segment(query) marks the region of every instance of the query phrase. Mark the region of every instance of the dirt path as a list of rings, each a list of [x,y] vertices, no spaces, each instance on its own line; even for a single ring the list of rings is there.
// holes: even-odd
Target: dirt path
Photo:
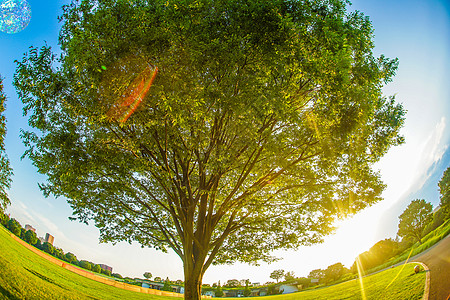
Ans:
[[[410,259],[410,261],[417,261],[422,262],[428,266],[430,270],[431,278],[429,300],[445,300],[450,299],[450,235],[449,235],[433,247],[426,251]]]

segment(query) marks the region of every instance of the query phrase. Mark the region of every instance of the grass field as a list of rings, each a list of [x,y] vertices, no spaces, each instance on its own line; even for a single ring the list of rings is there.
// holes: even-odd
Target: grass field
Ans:
[[[150,295],[123,290],[85,278],[47,261],[29,250],[11,238],[7,230],[0,226],[0,299],[142,299],[181,299],[171,297]],[[304,299],[421,299],[424,288],[425,278],[425,272],[414,275],[413,269],[414,265],[410,264],[401,267],[397,267],[362,279],[365,293],[365,298],[361,295],[360,280],[355,280],[342,283],[334,286],[311,290],[288,295],[283,295],[264,297],[258,297],[253,299],[283,300]]]
[[[47,261],[24,247],[10,237],[7,230],[0,226],[0,299],[131,299],[181,299],[172,297],[149,295],[120,289],[83,277]]]
[[[311,300],[322,299],[327,300],[340,299],[384,299],[388,300],[395,299],[422,299],[424,289],[426,273],[422,272],[414,274],[414,268],[415,264],[408,264],[394,268],[369,276],[362,278],[363,294],[361,291],[361,283],[359,279],[349,281],[332,286],[313,290],[307,290],[302,292],[291,294],[266,297],[259,297],[254,299],[279,300]]]

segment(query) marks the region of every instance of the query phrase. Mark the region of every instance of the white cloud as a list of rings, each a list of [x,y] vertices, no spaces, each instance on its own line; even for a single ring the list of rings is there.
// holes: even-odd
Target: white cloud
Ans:
[[[433,173],[432,166],[441,159],[445,152],[448,146],[443,139],[446,126],[446,118],[442,117],[440,121],[436,125],[434,129],[431,133],[428,138],[424,143],[423,148],[417,168],[409,192],[414,192],[420,190],[424,184],[431,175]]]

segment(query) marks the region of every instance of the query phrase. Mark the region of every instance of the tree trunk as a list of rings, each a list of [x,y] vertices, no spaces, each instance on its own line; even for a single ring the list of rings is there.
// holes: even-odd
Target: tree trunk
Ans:
[[[201,298],[202,275],[201,272],[198,272],[197,268],[190,268],[185,263],[184,268],[184,274],[185,278],[184,287],[184,299],[187,300],[200,300]]]

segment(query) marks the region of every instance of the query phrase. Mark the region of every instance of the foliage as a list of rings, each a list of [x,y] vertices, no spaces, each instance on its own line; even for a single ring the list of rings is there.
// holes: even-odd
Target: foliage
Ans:
[[[25,240],[25,235],[27,230],[25,228],[21,227],[21,232],[19,237],[23,240]]]
[[[284,275],[285,281],[291,281],[295,279],[295,275],[293,271],[288,271],[290,272],[286,272]]]
[[[215,297],[223,297],[224,295],[224,293],[221,286],[219,285],[221,284],[219,284],[215,292]]]
[[[53,256],[54,256],[58,258],[59,259],[64,260],[65,256],[65,255],[64,251],[60,248],[56,248],[56,246],[53,254]]]
[[[0,210],[0,224],[4,226],[5,227],[7,226],[7,222],[8,222],[10,218],[9,217],[7,214]]]
[[[106,276],[111,276],[111,273],[113,273],[109,270],[102,269],[101,272],[103,274],[108,275]]]
[[[358,259],[364,270],[368,270],[380,265],[392,257],[399,253],[399,243],[392,239],[385,239],[380,241],[379,241],[371,247],[369,251],[359,254],[352,267],[352,272],[356,273],[357,271],[356,265]]]
[[[167,278],[164,282],[164,284],[162,288],[163,291],[173,291],[172,287],[169,280]]]
[[[229,280],[228,280],[226,284],[225,283],[224,287],[229,287],[231,288],[240,286],[240,284],[239,280],[235,279],[231,279]]]
[[[309,272],[308,278],[315,279],[319,279],[319,282],[322,282],[325,277],[325,273],[324,270],[320,269],[315,269]]]
[[[380,200],[383,187],[379,174],[370,168],[391,146],[404,142],[398,133],[404,119],[404,110],[394,99],[382,97],[382,86],[391,80],[397,67],[397,60],[373,56],[373,31],[370,21],[361,12],[346,12],[346,1],[298,1],[278,0],[183,1],[179,0],[131,1],[100,0],[74,2],[64,8],[60,35],[61,55],[58,59],[47,46],[31,49],[17,65],[14,81],[32,130],[21,133],[27,149],[25,154],[48,179],[41,187],[45,195],[65,196],[73,208],[75,217],[84,222],[91,220],[99,227],[102,242],[133,241],[165,251],[170,247],[184,261],[186,296],[198,299],[203,275],[212,263],[272,261],[271,251],[316,243],[332,231],[335,220],[358,211]],[[129,99],[143,102],[125,123],[115,116]],[[138,91],[135,82],[144,81],[150,69],[157,76],[148,94]]]
[[[112,276],[113,277],[121,279],[123,279],[123,276],[121,274],[117,273],[113,273]]]
[[[51,255],[53,255],[55,251],[55,247],[50,243],[48,242],[44,242],[42,245],[42,250],[47,253]],[[69,262],[71,262],[70,260]]]
[[[92,269],[92,271],[97,273],[101,273],[101,269],[102,270],[100,266],[101,265],[95,264],[93,264]]]
[[[251,295],[251,291],[247,284],[243,292],[243,296],[245,297],[249,297]]]
[[[341,278],[344,274],[348,273],[348,269],[345,268],[342,263],[337,263],[327,267],[324,271],[324,279],[326,283],[330,283],[336,281]]]
[[[20,237],[22,228],[20,224],[16,219],[12,218],[10,219],[9,219],[6,225],[6,228],[14,234],[19,237]]]
[[[5,108],[6,96],[3,90],[3,79],[0,74],[0,213],[2,213],[10,203],[7,191],[11,185],[11,178],[13,174],[10,164],[9,160],[6,155],[5,150],[5,144],[4,140],[6,135],[6,119],[4,115]]]
[[[30,244],[30,245],[34,245],[36,244],[38,240],[37,236],[35,232],[31,230],[27,230],[25,234],[24,241]]]
[[[278,283],[279,279],[280,279],[284,277],[284,275],[285,271],[281,269],[277,269],[279,270],[274,270],[270,275],[269,277],[272,279],[276,280]]]
[[[65,254],[64,259],[66,261],[72,264],[76,264],[78,260],[77,259],[77,258],[73,253],[69,252]]]
[[[438,184],[440,195],[440,205],[444,210],[446,214],[446,217],[449,218],[450,216],[450,167],[448,167],[444,172],[442,177]]]
[[[151,279],[152,278],[152,274],[150,272],[146,272],[142,275],[147,279]]]
[[[445,209],[441,207],[437,210],[437,211],[433,213],[432,220],[425,226],[423,234],[425,236],[436,229],[444,223],[447,218],[446,213],[447,213]]]
[[[161,282],[162,281],[161,277],[156,277],[155,276],[154,281],[159,282]]]
[[[399,217],[400,221],[398,226],[398,230],[397,235],[403,238],[413,238],[421,244],[424,230],[426,226],[431,220],[432,205],[423,199],[417,199],[412,201],[404,211]]]
[[[78,265],[82,268],[89,270],[92,270],[92,263],[89,263],[91,262],[84,260],[80,260],[82,261],[79,261]]]

